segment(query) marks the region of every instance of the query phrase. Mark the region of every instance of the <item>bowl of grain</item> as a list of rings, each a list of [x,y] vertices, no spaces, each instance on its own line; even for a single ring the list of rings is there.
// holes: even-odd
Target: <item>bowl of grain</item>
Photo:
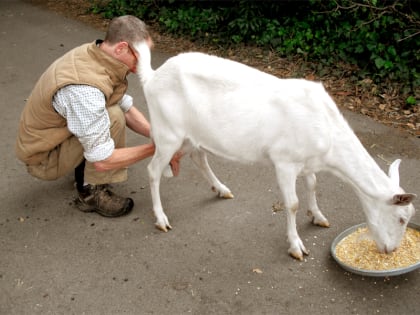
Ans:
[[[420,267],[420,225],[409,223],[403,239],[398,249],[389,254],[381,253],[377,250],[375,242],[368,237],[368,231],[366,223],[362,223],[347,229],[338,235],[334,240],[331,246],[331,253],[333,257],[342,268],[350,272],[364,276],[383,277],[400,275],[414,270]]]

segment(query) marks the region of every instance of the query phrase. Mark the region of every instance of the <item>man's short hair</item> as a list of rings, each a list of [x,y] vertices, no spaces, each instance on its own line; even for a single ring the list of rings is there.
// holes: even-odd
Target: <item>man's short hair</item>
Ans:
[[[146,40],[150,37],[146,24],[137,17],[130,15],[113,18],[109,24],[107,32],[104,40],[112,44],[115,44],[122,41],[126,41],[130,44]]]

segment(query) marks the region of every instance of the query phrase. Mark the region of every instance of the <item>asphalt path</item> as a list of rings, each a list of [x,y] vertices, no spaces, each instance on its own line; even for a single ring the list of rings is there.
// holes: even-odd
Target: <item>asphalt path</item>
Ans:
[[[319,204],[332,225],[328,229],[311,225],[304,209],[306,203],[302,181],[297,182],[302,209],[298,214],[298,232],[311,254],[302,261],[296,261],[287,254],[286,227],[286,213],[273,211],[271,206],[280,200],[273,167],[258,165],[241,165],[211,157],[210,162],[218,177],[231,188],[236,198],[232,200],[218,200],[189,159],[183,159],[181,173],[177,178],[163,180],[161,187],[163,205],[174,229],[166,234],[155,229],[146,168],[148,161],[142,161],[129,169],[129,181],[114,186],[115,192],[133,197],[135,204],[133,212],[125,217],[109,219],[75,210],[73,203],[75,195],[72,174],[56,181],[46,182],[32,178],[14,155],[14,146],[19,117],[29,93],[39,76],[51,62],[73,47],[103,37],[103,33],[88,26],[18,0],[12,1],[1,0],[0,5],[0,96],[1,116],[0,170],[2,174],[0,182],[1,199],[0,214],[0,314],[287,314],[417,314],[420,308],[420,270],[389,278],[364,277],[346,272],[330,256],[330,246],[336,235],[348,227],[365,221],[359,201],[349,186],[329,174],[320,174],[318,188]],[[345,115],[367,149],[384,170],[394,158],[403,158],[400,171],[402,187],[420,196],[420,139],[402,134],[362,116],[344,111]],[[136,78],[131,75],[129,92],[135,99],[136,105],[147,114],[145,103]],[[152,54],[154,67],[160,65],[169,55],[156,51]],[[144,143],[148,140],[129,132],[129,145]],[[420,224],[419,214],[411,221]],[[414,204],[419,209],[419,197]]]

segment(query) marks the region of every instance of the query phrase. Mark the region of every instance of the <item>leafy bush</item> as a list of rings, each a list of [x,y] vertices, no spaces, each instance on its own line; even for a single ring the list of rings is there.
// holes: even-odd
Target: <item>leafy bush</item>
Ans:
[[[330,65],[340,61],[357,65],[361,70],[357,73],[361,79],[368,77],[373,79],[378,85],[393,84],[398,85],[407,98],[407,105],[413,106],[418,103],[420,96],[420,73],[419,69],[420,55],[420,3],[408,0],[379,1],[375,0],[344,0],[276,1],[250,1],[242,0],[226,1],[172,0],[95,0],[93,8],[94,12],[104,14],[106,18],[126,14],[134,14],[149,23],[158,23],[164,31],[181,36],[188,36],[194,40],[200,40],[221,45],[231,45],[242,43],[267,47],[274,50],[281,56],[301,56],[308,60]]]

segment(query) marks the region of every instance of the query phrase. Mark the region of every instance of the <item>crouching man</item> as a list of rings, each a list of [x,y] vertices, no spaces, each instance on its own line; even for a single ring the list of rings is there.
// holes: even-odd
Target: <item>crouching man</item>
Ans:
[[[52,63],[39,79],[28,99],[21,116],[16,145],[16,156],[26,164],[28,172],[35,177],[45,180],[54,180],[74,171],[78,196],[76,204],[81,211],[94,212],[107,217],[114,217],[126,214],[132,210],[134,204],[132,199],[119,196],[109,190],[109,184],[127,180],[127,167],[154,154],[154,147],[153,143],[126,148],[126,126],[141,135],[150,137],[150,124],[141,112],[134,106],[132,97],[126,94],[127,86],[127,74],[136,72],[137,61],[140,56],[132,49],[132,43],[147,40],[152,46],[152,41],[144,22],[133,16],[122,16],[111,20],[104,40],[99,40],[76,47]],[[179,169],[179,155],[171,160],[172,171],[176,175]]]

